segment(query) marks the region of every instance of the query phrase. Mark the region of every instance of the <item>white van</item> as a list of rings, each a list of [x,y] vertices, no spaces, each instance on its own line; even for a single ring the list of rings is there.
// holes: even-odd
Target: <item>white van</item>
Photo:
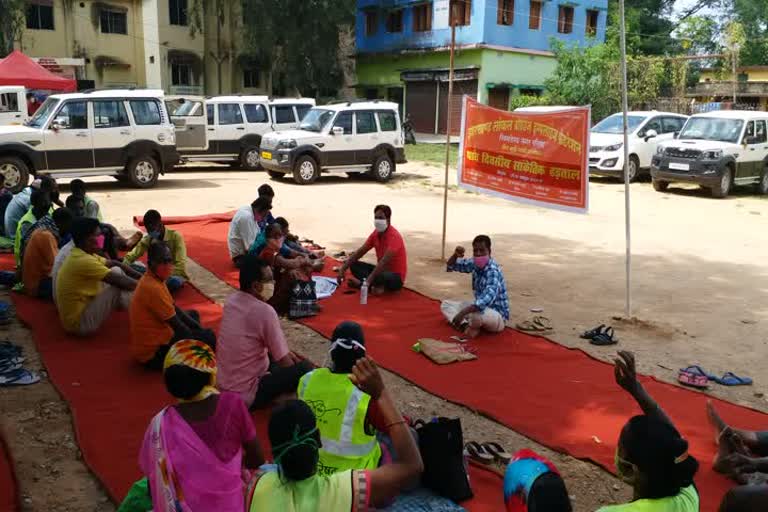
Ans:
[[[19,125],[24,123],[28,119],[26,99],[26,89],[22,86],[0,86],[0,125]]]

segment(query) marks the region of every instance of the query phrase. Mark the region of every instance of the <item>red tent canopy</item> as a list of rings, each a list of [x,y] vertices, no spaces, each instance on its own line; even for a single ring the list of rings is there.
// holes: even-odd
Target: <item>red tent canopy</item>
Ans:
[[[0,85],[17,85],[24,86],[28,89],[36,89],[69,92],[73,92],[77,90],[77,84],[76,80],[65,78],[52,73],[22,53],[16,50],[0,61]]]

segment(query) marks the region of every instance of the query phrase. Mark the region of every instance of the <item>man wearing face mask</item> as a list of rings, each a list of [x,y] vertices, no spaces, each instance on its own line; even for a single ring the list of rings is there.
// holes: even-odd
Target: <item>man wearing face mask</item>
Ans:
[[[370,288],[370,292],[375,295],[399,290],[403,287],[407,272],[407,256],[404,241],[401,235],[391,224],[392,209],[386,205],[377,205],[374,210],[374,230],[363,245],[349,257],[339,269],[338,274],[339,284],[344,280],[347,269],[351,270],[353,276],[348,282],[350,287],[359,288],[364,278]],[[372,249],[376,249],[377,265],[358,261]]]
[[[149,369],[158,371],[163,369],[163,365],[166,355],[174,343],[181,340],[190,339],[201,341],[215,349],[216,339],[213,331],[201,327],[199,314],[194,311],[183,311],[176,306],[166,284],[174,270],[174,262],[168,245],[162,241],[155,240],[150,243],[148,251],[148,269],[139,281],[131,301],[129,312],[131,339],[131,354],[135,360]]]
[[[469,338],[477,337],[482,331],[497,333],[502,332],[509,317],[509,303],[505,280],[500,267],[491,256],[491,239],[485,235],[478,235],[473,241],[473,258],[464,258],[465,250],[460,245],[447,262],[447,272],[472,273],[472,287],[475,300],[471,302],[463,302],[447,300],[442,302],[441,310],[447,319],[456,329],[460,330]]]
[[[227,239],[229,253],[232,260],[236,267],[240,269],[244,256],[246,255],[261,231],[259,224],[266,219],[272,208],[271,198],[260,196],[250,205],[242,207],[236,211],[230,224]]]
[[[185,241],[180,233],[164,226],[160,213],[155,210],[148,210],[143,217],[143,222],[147,233],[130,253],[125,256],[123,260],[126,264],[132,265],[134,269],[143,273],[146,269],[135,262],[145,253],[153,241],[164,241],[170,250],[173,263],[173,270],[171,275],[165,283],[172,294],[179,290],[189,278],[186,269],[187,255]]]
[[[240,290],[232,294],[225,303],[217,347],[218,386],[221,390],[239,393],[247,405],[253,408],[265,407],[282,394],[295,393],[300,377],[312,369],[312,365],[289,350],[276,311],[267,303],[272,297],[275,285],[271,267],[254,255],[245,255],[241,261],[240,272]]]

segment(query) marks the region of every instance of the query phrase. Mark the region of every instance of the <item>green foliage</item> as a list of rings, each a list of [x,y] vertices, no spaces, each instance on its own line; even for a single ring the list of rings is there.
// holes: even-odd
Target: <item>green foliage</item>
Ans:
[[[552,104],[551,99],[549,95],[540,96],[522,95],[515,95],[510,98],[510,110],[514,110],[520,108],[535,106],[546,106]]]
[[[690,55],[713,54],[719,52],[720,48],[718,41],[719,36],[718,32],[719,28],[718,22],[711,16],[693,16],[684,20],[677,29],[676,33],[676,37],[683,52]]]
[[[25,12],[26,4],[25,0],[0,0],[0,59],[13,51],[14,42],[18,39],[25,23]]]
[[[741,49],[740,60],[742,65],[768,65],[768,0],[730,0],[732,4],[732,10],[734,18],[742,26],[747,44]]]

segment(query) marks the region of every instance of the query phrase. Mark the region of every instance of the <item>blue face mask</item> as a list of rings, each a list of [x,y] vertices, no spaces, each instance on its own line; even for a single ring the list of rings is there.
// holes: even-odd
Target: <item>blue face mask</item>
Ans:
[[[148,233],[148,235],[149,237],[154,240],[161,240],[162,238],[162,232],[160,231],[152,231]]]

